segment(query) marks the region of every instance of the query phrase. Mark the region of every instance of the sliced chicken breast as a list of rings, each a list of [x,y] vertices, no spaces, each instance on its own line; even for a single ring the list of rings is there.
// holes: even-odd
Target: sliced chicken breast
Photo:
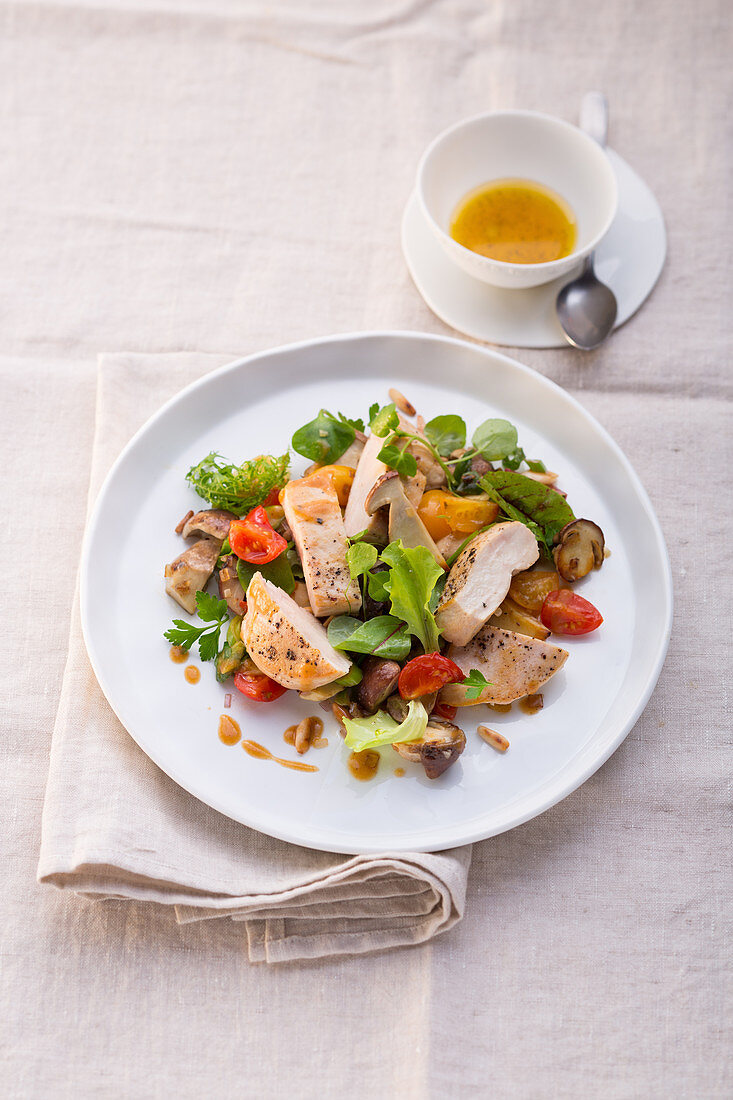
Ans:
[[[530,567],[539,557],[537,541],[531,532],[524,524],[517,521],[496,524],[473,539],[460,554],[450,572],[436,612],[436,621],[440,631],[447,640],[457,645],[466,645],[470,640],[502,603],[508,592],[513,575]]]
[[[352,580],[346,559],[348,544],[337,494],[330,481],[304,478],[291,481],[284,487],[280,499],[300,557],[311,608],[316,616],[358,612],[361,607],[361,596],[358,582]]]
[[[487,702],[505,704],[538,691],[564,664],[568,657],[567,651],[555,645],[519,634],[485,625],[467,646],[450,646],[446,654],[467,674],[473,669],[478,669],[489,683],[477,699],[466,699],[466,688],[458,684],[447,685],[440,693],[440,702],[455,706],[469,706]]]
[[[354,479],[344,514],[344,524],[346,533],[350,538],[365,530],[372,532],[380,526],[380,517],[368,515],[365,508],[366,497],[379,477],[387,471],[387,466],[377,458],[386,440],[372,433],[367,439],[357,465]]]
[[[189,613],[193,614],[196,610],[195,599],[196,592],[204,589],[215,568],[221,546],[221,540],[204,538],[198,541],[172,562],[165,567],[165,591]]]
[[[258,572],[253,577],[247,589],[247,610],[242,623],[241,636],[250,657],[261,671],[285,687],[301,691],[309,691],[329,683],[349,672],[350,661],[332,647],[322,624],[308,611],[297,604],[290,596],[267,580]]]

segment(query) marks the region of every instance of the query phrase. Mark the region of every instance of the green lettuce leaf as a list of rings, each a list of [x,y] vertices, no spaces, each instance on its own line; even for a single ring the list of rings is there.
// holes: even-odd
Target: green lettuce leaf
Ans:
[[[271,562],[265,564],[257,565],[246,562],[239,558],[236,565],[238,578],[246,594],[249,583],[256,572],[260,572],[264,578],[291,595],[295,587],[295,580],[292,568],[286,552],[283,552]]]
[[[431,605],[433,595],[437,582],[444,573],[426,547],[405,548],[399,540],[390,544],[381,554],[381,559],[390,566],[389,576],[383,586],[389,595],[392,614],[405,622],[410,633],[418,638],[426,653],[437,652],[439,647],[439,634]]]
[[[372,716],[354,719],[343,718],[346,731],[345,744],[354,751],[383,747],[396,743],[419,740],[423,736],[428,723],[428,715],[423,704],[416,700],[411,700],[408,706],[408,714],[402,723],[397,723],[386,711],[379,710]]]
[[[405,624],[399,619],[389,615],[381,615],[364,622],[347,615],[341,615],[334,618],[329,625],[327,630],[329,642],[338,650],[373,655],[383,658],[400,661],[404,659],[410,651],[411,641]]]

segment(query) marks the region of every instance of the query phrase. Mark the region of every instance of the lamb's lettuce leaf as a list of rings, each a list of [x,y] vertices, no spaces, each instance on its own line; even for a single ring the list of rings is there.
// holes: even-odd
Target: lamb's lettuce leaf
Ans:
[[[336,650],[373,655],[385,659],[402,661],[410,651],[411,643],[407,628],[401,620],[390,615],[381,615],[364,622],[347,615],[341,615],[334,618],[330,623],[327,630],[329,642]]]

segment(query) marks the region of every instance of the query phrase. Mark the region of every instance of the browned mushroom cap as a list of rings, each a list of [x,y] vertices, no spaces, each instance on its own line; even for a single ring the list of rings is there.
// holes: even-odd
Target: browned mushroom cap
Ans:
[[[187,520],[181,532],[184,538],[197,534],[205,535],[223,541],[228,535],[230,522],[237,517],[232,513],[222,509],[207,509],[197,513]]]
[[[378,478],[367,495],[364,504],[367,514],[372,515],[382,507],[389,506],[389,542],[401,539],[404,546],[411,548],[423,546],[429,550],[441,568],[446,568],[446,562],[424,525],[415,508],[407,498],[402,480],[396,470],[389,470]]]
[[[193,614],[196,608],[195,599],[196,592],[204,589],[214,569],[219,555],[220,545],[218,540],[205,538],[196,542],[173,562],[165,566],[166,592],[188,612]]]
[[[430,722],[423,735],[422,739],[417,741],[397,743],[392,746],[404,759],[422,764],[428,779],[435,779],[442,775],[458,758],[465,749],[466,739],[463,730],[452,723],[442,719],[431,717]]]
[[[553,551],[553,556],[557,570],[561,577],[568,582],[575,581],[585,576],[594,568],[599,568],[603,564],[605,543],[603,533],[599,526],[591,521],[582,518],[570,522],[559,532],[557,545]]]
[[[362,678],[354,692],[354,697],[358,704],[369,713],[374,713],[383,702],[396,688],[400,672],[400,666],[396,661],[385,659],[370,655],[364,661],[361,667]]]

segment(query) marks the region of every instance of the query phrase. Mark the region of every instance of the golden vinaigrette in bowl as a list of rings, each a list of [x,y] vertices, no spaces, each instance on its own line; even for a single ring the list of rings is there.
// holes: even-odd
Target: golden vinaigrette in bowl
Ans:
[[[575,247],[577,235],[577,222],[572,208],[560,195],[544,185],[525,179],[506,178],[491,181],[472,189],[458,204],[451,217],[450,234],[453,239],[471,251],[498,261],[519,264],[535,264],[555,261],[569,255]]]

